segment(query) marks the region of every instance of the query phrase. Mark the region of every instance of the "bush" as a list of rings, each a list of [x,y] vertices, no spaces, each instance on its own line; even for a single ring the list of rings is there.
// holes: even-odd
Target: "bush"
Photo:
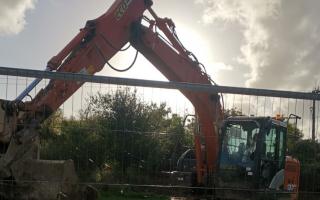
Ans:
[[[63,118],[61,112],[54,115],[42,126],[42,142],[41,157],[44,159],[74,159],[75,166],[82,179],[92,181],[99,181],[103,180],[108,181],[126,182],[130,180],[137,180],[133,176],[140,176],[153,177],[157,176],[161,170],[169,170],[170,164],[165,162],[170,160],[175,163],[186,147],[192,145],[192,139],[191,135],[186,134],[183,125],[181,124],[182,118],[175,114],[172,114],[170,109],[164,104],[145,103],[138,98],[135,91],[133,92],[126,88],[125,89],[116,91],[114,95],[108,94],[100,94],[90,97],[87,106],[80,114],[80,119],[67,119]]]

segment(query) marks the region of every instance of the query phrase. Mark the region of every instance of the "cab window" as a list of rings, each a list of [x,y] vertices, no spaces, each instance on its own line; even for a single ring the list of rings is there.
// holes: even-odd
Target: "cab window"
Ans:
[[[276,145],[277,131],[276,127],[273,126],[267,134],[266,133],[265,142],[263,148],[263,154],[264,159],[273,160],[276,158]]]
[[[230,122],[226,127],[222,145],[221,154],[221,165],[232,165],[236,164],[241,165],[241,163],[246,163],[250,161],[250,156],[255,150],[256,146],[257,136],[259,132],[259,129],[256,123],[252,121],[246,121],[242,122],[239,121],[235,122]]]

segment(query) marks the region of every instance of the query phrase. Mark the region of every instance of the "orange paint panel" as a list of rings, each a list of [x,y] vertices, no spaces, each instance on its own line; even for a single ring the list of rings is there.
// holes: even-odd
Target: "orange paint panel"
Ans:
[[[285,169],[284,190],[294,193],[291,196],[291,200],[297,200],[298,198],[299,187],[300,171],[300,162],[296,159],[293,158],[289,156],[287,156],[286,158]]]

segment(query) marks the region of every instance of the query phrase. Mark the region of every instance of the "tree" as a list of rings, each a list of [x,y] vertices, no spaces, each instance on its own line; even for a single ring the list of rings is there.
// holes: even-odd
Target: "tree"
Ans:
[[[299,160],[301,165],[300,186],[300,190],[305,191],[320,192],[320,186],[318,182],[320,178],[320,144],[317,142],[310,140],[302,140],[302,139],[295,143],[295,144],[292,149],[292,155]]]
[[[297,143],[301,141],[303,137],[303,134],[301,130],[299,129],[294,125],[290,123],[288,123],[287,130],[287,148],[290,153],[293,151],[294,151],[295,147],[297,144]]]
[[[242,112],[235,107],[235,108],[228,109],[224,110],[224,117],[225,119],[232,116],[244,116]]]
[[[61,124],[63,120],[63,114],[61,110],[59,109],[49,117],[46,121],[42,123],[41,128],[41,132],[40,132],[43,139],[47,139],[53,136],[54,135],[59,135],[61,132]]]
[[[112,174],[118,180],[131,175],[137,176],[139,171],[145,175],[154,175],[162,170],[168,169],[169,165],[165,162],[169,160],[177,160],[180,154],[184,151],[184,147],[190,143],[190,135],[185,134],[184,126],[181,123],[182,119],[177,115],[171,113],[171,109],[164,103],[160,104],[150,103],[143,102],[137,95],[136,91],[132,91],[127,88],[117,90],[114,94],[98,94],[89,98],[88,103],[85,109],[81,111],[79,119],[64,119],[59,115],[58,120],[54,117],[46,122],[42,129],[55,133],[48,137],[46,135],[41,157],[48,159],[73,159],[76,167],[78,171],[82,172],[84,178],[102,171],[107,166],[112,169]],[[58,123],[60,127],[58,131],[53,131],[51,123]]]

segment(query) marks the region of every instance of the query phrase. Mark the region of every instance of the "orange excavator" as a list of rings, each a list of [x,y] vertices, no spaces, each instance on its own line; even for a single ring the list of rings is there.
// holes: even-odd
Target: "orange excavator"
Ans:
[[[171,19],[159,17],[150,6],[154,3],[150,0],[116,0],[106,13],[94,20],[88,21],[83,29],[71,40],[69,44],[48,62],[45,70],[52,71],[87,74],[92,75],[101,70],[106,64],[115,69],[108,61],[118,52],[125,50],[124,46],[128,43],[137,50],[136,57],[139,52],[147,58],[169,81],[205,84],[215,84],[206,72],[204,66],[197,60],[196,56],[185,48],[180,41],[175,30],[175,25]],[[54,112],[83,85],[84,82],[51,80],[45,88],[39,91],[33,99],[28,101],[23,101],[29,93],[42,79],[37,79],[13,101],[1,100],[0,115],[0,138],[2,153],[0,159],[0,178],[4,181],[0,189],[0,197],[18,199],[56,199],[58,195],[71,199],[77,199],[86,198],[83,194],[75,198],[80,190],[88,194],[92,191],[87,188],[78,188],[77,179],[72,161],[45,161],[39,159],[38,148],[39,140],[36,128]],[[229,130],[236,131],[240,130],[243,123],[249,127],[247,132],[253,128],[255,121],[251,124],[250,120],[234,119],[234,121],[222,121],[222,109],[219,95],[215,93],[193,92],[186,90],[180,90],[183,94],[194,106],[198,121],[199,129],[194,135],[196,168],[194,185],[215,187],[219,185],[219,171],[222,161],[223,144],[221,137],[228,143],[227,137],[219,130]],[[288,157],[281,165],[284,171],[284,179],[281,189],[290,193],[297,194],[299,182],[298,162]],[[255,167],[248,171],[258,177],[256,183],[262,174],[261,165],[262,167],[261,151],[253,156]],[[261,145],[265,140],[266,131],[259,132],[259,128],[265,130],[270,130],[263,125],[256,123],[256,133]],[[17,189],[12,193],[4,191],[13,181]],[[152,20],[143,15],[147,11],[151,14]],[[249,146],[249,134],[247,134],[245,145]],[[234,152],[240,150],[240,145],[234,147]],[[276,176],[277,172],[268,176]],[[260,189],[261,184],[257,184]],[[297,197],[293,195],[293,200]]]

